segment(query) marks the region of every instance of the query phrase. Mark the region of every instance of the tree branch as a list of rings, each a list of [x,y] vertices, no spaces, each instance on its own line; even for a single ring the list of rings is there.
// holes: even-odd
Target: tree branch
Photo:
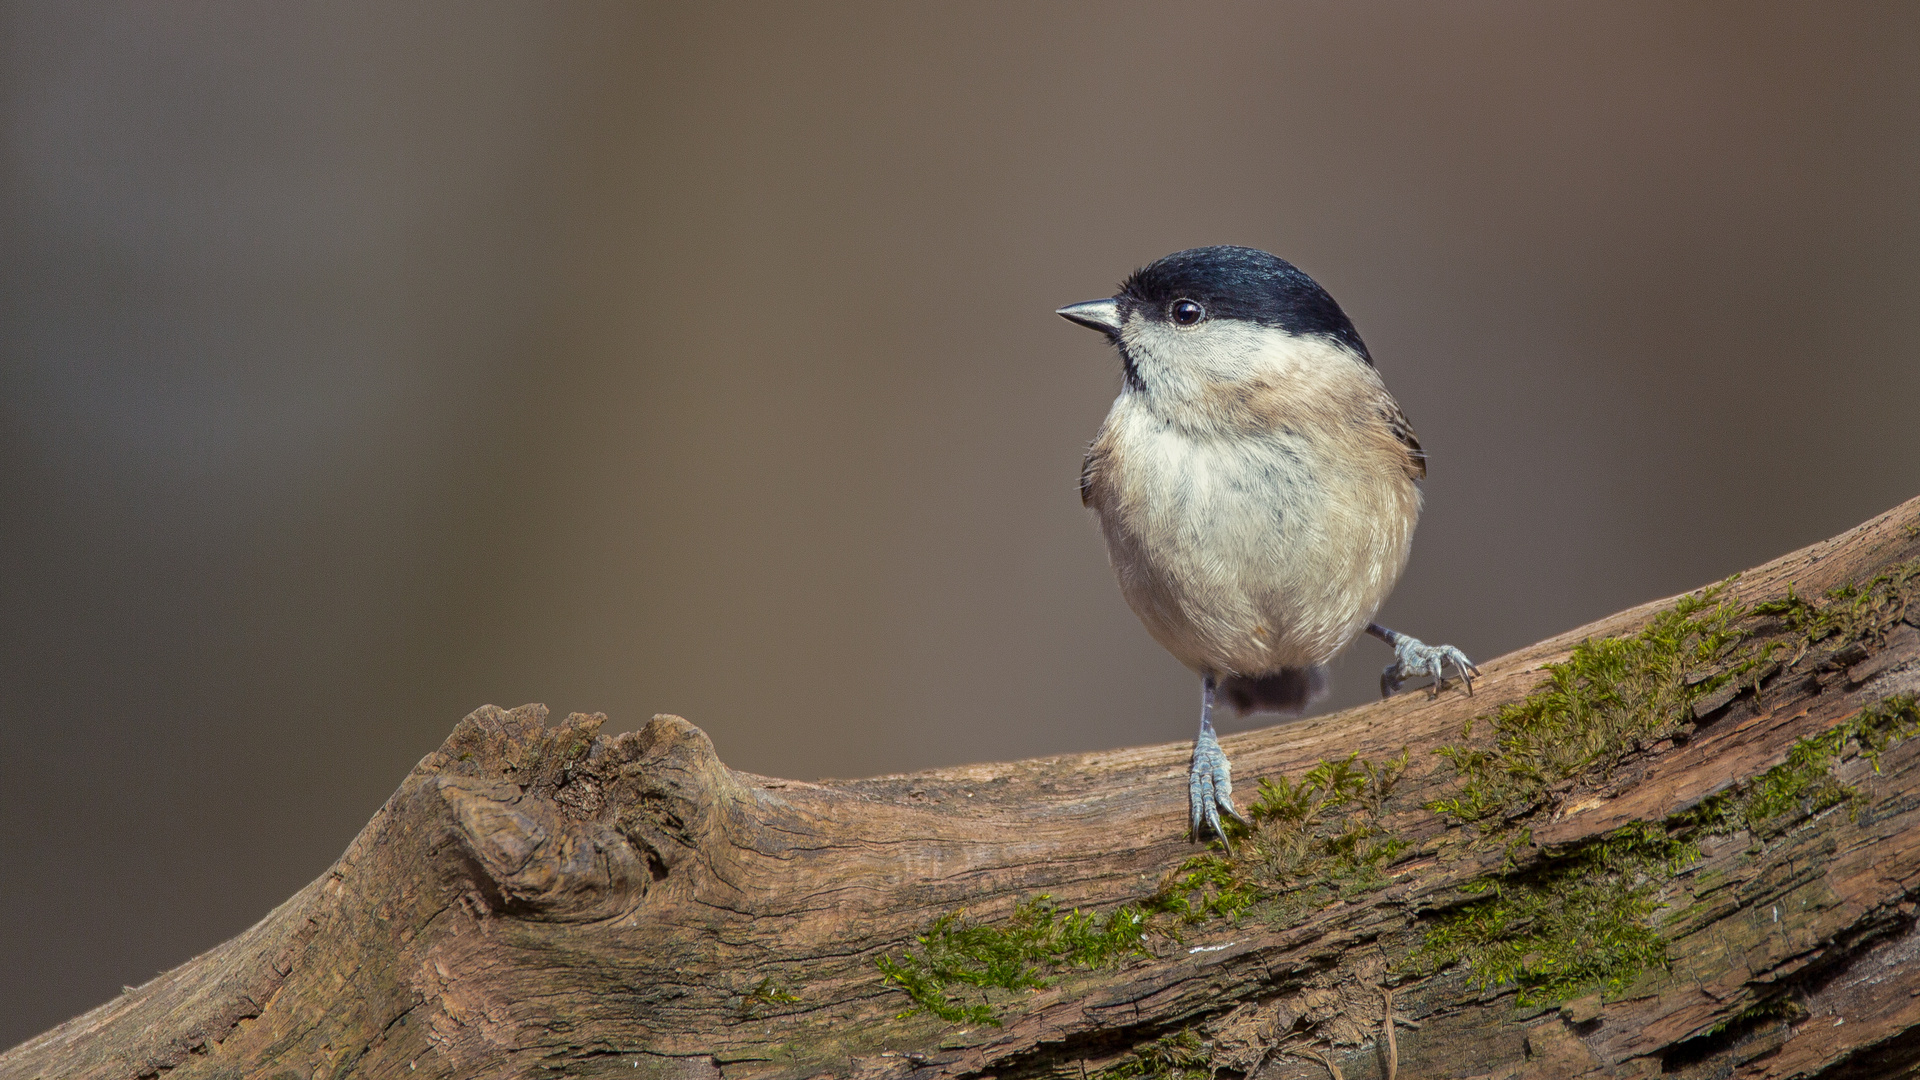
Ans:
[[[1492,662],[1472,698],[1451,687],[1224,739],[1255,822],[1229,858],[1185,839],[1185,743],[816,785],[729,771],[699,728],[659,715],[640,732],[601,739],[597,714],[544,726],[544,707],[480,708],[419,764],[330,871],[234,940],[0,1056],[0,1076],[311,1076],[932,1077],[954,1075],[1369,1077],[1646,1075],[1881,1076],[1920,1061],[1920,940],[1912,931],[1920,874],[1920,642],[1920,499],[1702,594],[1645,605]]]

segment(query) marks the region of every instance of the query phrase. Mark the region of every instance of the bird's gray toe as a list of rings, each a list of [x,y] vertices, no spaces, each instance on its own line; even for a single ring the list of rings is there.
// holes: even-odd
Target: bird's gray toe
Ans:
[[[1233,802],[1230,764],[1212,733],[1207,731],[1196,742],[1189,775],[1190,827],[1194,840],[1203,840],[1209,835],[1216,836],[1225,844],[1229,843],[1226,830],[1221,818],[1222,812],[1235,820],[1246,822]]]
[[[1458,674],[1466,691],[1471,695],[1473,678],[1481,672],[1460,649],[1449,645],[1431,646],[1402,633],[1395,642],[1396,661],[1382,673],[1383,698],[1397,692],[1408,680],[1423,677],[1430,678],[1432,691],[1436,694],[1445,682],[1447,665],[1452,665]]]

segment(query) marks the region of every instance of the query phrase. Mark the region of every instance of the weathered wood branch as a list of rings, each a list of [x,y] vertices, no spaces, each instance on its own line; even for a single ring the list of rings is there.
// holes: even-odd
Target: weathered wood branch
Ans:
[[[1661,645],[1663,601],[1634,609],[1492,662],[1475,696],[1420,694],[1224,739],[1247,802],[1259,777],[1282,781],[1235,859],[1201,860],[1183,834],[1185,743],[817,785],[729,771],[701,730],[661,715],[637,733],[601,739],[598,715],[544,726],[544,708],[479,709],[418,765],[330,871],[237,938],[1,1056],[3,1076],[846,1076],[1254,1074],[1264,1077],[1683,1075],[1886,1076],[1920,1062],[1920,739],[1905,740],[1920,679],[1920,499],[1849,532],[1741,576]],[[925,929],[964,908],[953,929],[1053,928],[1068,920],[1023,903],[1041,894],[1122,920],[1097,925],[1098,948],[1041,941],[1017,964],[1046,985],[982,990],[941,965],[971,946]],[[1653,642],[1618,670],[1574,648],[1585,639]],[[1590,683],[1572,707],[1547,701],[1543,665],[1572,659],[1561,674]],[[917,1011],[902,982],[923,976],[921,1004],[950,1002],[964,1023]],[[1349,784],[1318,765],[1374,765]],[[1677,656],[1676,676],[1648,675]]]

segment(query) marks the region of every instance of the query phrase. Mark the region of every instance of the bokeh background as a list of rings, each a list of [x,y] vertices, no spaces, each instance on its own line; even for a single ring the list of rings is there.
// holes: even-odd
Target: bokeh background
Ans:
[[[672,710],[704,726],[734,767],[808,779],[1189,738],[1197,690],[1124,609],[1075,488],[1081,453],[1118,385],[1117,363],[1097,337],[1050,315],[1171,249],[1227,241],[1273,249],[1317,276],[1350,311],[1430,452],[1429,511],[1384,622],[1483,658],[1836,533],[1920,490],[1920,8],[1910,4],[1286,4],[1210,5],[84,4],[65,1],[0,6],[0,1043],[8,1046],[236,933],[323,871],[416,761],[480,703],[608,712],[615,731]],[[1363,640],[1339,669],[1332,708],[1368,699],[1386,650]]]

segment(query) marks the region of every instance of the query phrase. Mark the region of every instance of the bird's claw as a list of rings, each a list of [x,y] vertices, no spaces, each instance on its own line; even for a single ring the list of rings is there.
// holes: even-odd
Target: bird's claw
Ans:
[[[1396,661],[1386,667],[1381,676],[1382,698],[1394,696],[1408,680],[1426,676],[1433,679],[1429,697],[1436,697],[1444,683],[1446,666],[1451,663],[1457,671],[1467,693],[1471,696],[1473,679],[1481,672],[1464,653],[1450,645],[1430,646],[1408,635],[1399,634],[1394,642]]]
[[[1222,811],[1236,821],[1247,822],[1233,802],[1229,763],[1213,732],[1204,729],[1196,741],[1190,768],[1190,799],[1191,833],[1196,841],[1204,839],[1209,832],[1218,837],[1225,848],[1231,853],[1231,844],[1220,815]]]

